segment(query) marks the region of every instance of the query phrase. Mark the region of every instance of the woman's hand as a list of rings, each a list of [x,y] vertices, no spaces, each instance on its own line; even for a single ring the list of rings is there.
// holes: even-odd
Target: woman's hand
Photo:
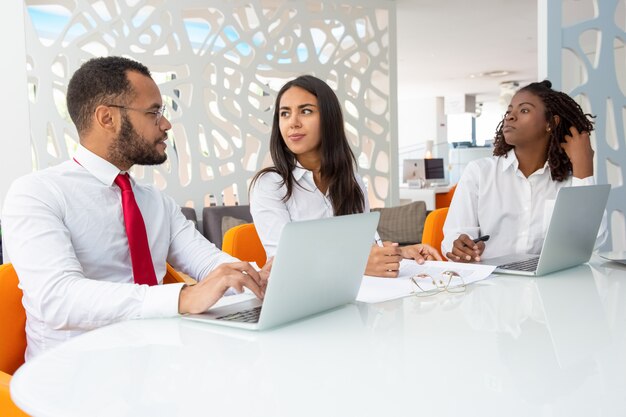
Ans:
[[[593,160],[594,152],[591,146],[589,132],[579,132],[576,127],[572,126],[570,129],[570,135],[565,135],[565,142],[560,144],[572,163],[572,169],[574,177],[582,179],[588,177],[593,176]]]
[[[476,243],[466,234],[461,234],[453,243],[452,252],[449,252],[445,255],[449,260],[457,262],[463,262],[467,263],[475,261],[480,261],[480,255],[484,252],[485,244],[482,240]]]
[[[414,245],[407,246],[400,248],[403,258],[408,259],[413,259],[419,264],[423,264],[426,260],[430,260],[443,261],[439,253],[436,249],[429,245],[425,244],[416,244]]]
[[[398,243],[384,242],[382,247],[377,245],[372,246],[366,267],[365,274],[371,276],[394,278],[398,276],[400,262],[402,258],[401,252]]]

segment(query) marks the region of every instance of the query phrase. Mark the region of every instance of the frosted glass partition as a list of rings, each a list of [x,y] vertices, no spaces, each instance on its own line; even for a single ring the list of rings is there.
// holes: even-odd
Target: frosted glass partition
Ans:
[[[595,131],[591,138],[594,142],[597,178],[600,183],[610,183],[612,187],[607,208],[611,239],[603,249],[626,250],[626,189],[624,185],[624,174],[626,166],[626,56],[625,52],[626,36],[626,0],[589,0],[552,2],[545,0],[538,3],[547,17],[547,74],[557,87],[568,93],[578,101],[585,111],[597,116],[595,120]],[[561,60],[552,58],[561,56]]]
[[[336,92],[343,106],[349,140],[359,162],[359,170],[369,185],[370,201],[373,206],[389,204],[393,198],[390,191],[397,188],[397,146],[391,142],[396,135],[395,94],[395,6],[389,1],[354,1],[324,2],[302,1],[108,0],[74,2],[61,0],[45,2],[26,0],[26,44],[34,170],[54,165],[73,155],[78,138],[66,111],[65,96],[68,79],[82,62],[95,56],[122,55],[136,59],[149,67],[162,92],[173,125],[167,163],[157,167],[136,168],[135,173],[142,181],[155,183],[183,205],[199,208],[214,200],[218,204],[246,203],[250,178],[261,168],[269,164],[268,145],[274,99],[277,91],[285,81],[301,74],[313,74],[327,81]]]

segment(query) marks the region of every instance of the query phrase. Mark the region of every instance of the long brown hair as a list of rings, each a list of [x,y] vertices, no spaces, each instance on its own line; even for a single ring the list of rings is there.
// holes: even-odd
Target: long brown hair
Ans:
[[[259,177],[266,173],[273,172],[278,173],[282,179],[281,186],[285,185],[287,189],[282,201],[286,201],[292,196],[294,187],[296,183],[293,172],[297,162],[296,155],[292,153],[286,145],[280,132],[279,123],[279,115],[280,101],[283,94],[292,87],[299,87],[314,95],[317,99],[320,113],[320,142],[321,166],[320,173],[322,178],[328,185],[328,191],[335,215],[362,213],[365,207],[364,201],[365,197],[356,179],[355,170],[357,166],[356,159],[350,147],[345,133],[343,117],[340,104],[337,97],[331,88],[323,81],[310,75],[303,75],[285,84],[278,93],[275,103],[272,129],[270,139],[270,152],[274,166],[263,169],[256,174],[251,183],[251,188]]]
[[[528,91],[541,99],[545,108],[545,117],[550,127],[550,135],[548,147],[548,163],[553,181],[565,181],[572,174],[572,165],[567,155],[560,145],[565,142],[565,136],[570,134],[569,130],[572,125],[581,132],[585,131],[590,133],[594,129],[592,120],[595,116],[583,112],[579,104],[566,94],[552,89],[552,83],[548,80],[531,83],[518,91]],[[493,156],[502,156],[507,154],[514,146],[507,144],[502,131],[506,115],[496,128]],[[555,123],[554,116],[559,116],[559,122]]]

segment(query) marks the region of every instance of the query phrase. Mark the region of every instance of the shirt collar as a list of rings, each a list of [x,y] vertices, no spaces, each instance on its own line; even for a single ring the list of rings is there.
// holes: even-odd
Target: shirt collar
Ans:
[[[512,149],[507,152],[505,158],[502,158],[502,170],[503,172],[512,167],[516,171],[519,166],[519,162],[515,154],[514,149]]]
[[[503,172],[512,167],[513,170],[518,170],[519,166],[519,162],[516,156],[514,148],[507,152],[506,157],[502,159],[502,170]],[[549,166],[547,159],[544,166],[532,174],[543,174]]]
[[[298,181],[308,173],[312,173],[312,172],[303,167],[299,162],[296,162],[296,166],[294,168],[292,172],[293,175],[295,180]]]
[[[90,173],[105,185],[112,186],[117,175],[124,172],[119,170],[118,168],[106,160],[97,155],[81,145],[78,145],[78,148],[74,156],[75,161],[77,162]]]

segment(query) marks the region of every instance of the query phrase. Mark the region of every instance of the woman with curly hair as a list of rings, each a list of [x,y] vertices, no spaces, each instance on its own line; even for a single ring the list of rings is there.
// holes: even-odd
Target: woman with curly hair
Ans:
[[[468,164],[456,189],[443,230],[442,254],[452,261],[465,262],[480,261],[481,257],[488,258],[514,253],[540,253],[557,192],[562,187],[589,185],[596,183],[593,176],[593,154],[589,134],[593,130],[592,115],[584,113],[580,106],[566,94],[552,89],[549,80],[529,84],[518,91],[514,96],[503,119],[497,127],[494,142],[494,156],[473,161]],[[474,243],[473,239],[483,235],[490,235],[490,241]],[[600,227],[599,242],[605,237],[605,228]]]
[[[324,81],[309,75],[303,75],[285,84],[279,92],[275,102],[273,122],[270,140],[270,149],[273,165],[260,171],[252,180],[250,191],[250,207],[255,226],[268,257],[274,256],[283,227],[289,222],[368,212],[369,208],[365,187],[361,178],[356,172],[356,160],[346,137],[340,103],[334,92]],[[421,263],[425,260],[441,260],[438,252],[430,246],[419,244],[401,247],[396,243],[387,242],[381,246],[373,245],[368,260],[365,273],[373,276],[394,277],[398,275],[400,260],[404,258],[413,259]]]

